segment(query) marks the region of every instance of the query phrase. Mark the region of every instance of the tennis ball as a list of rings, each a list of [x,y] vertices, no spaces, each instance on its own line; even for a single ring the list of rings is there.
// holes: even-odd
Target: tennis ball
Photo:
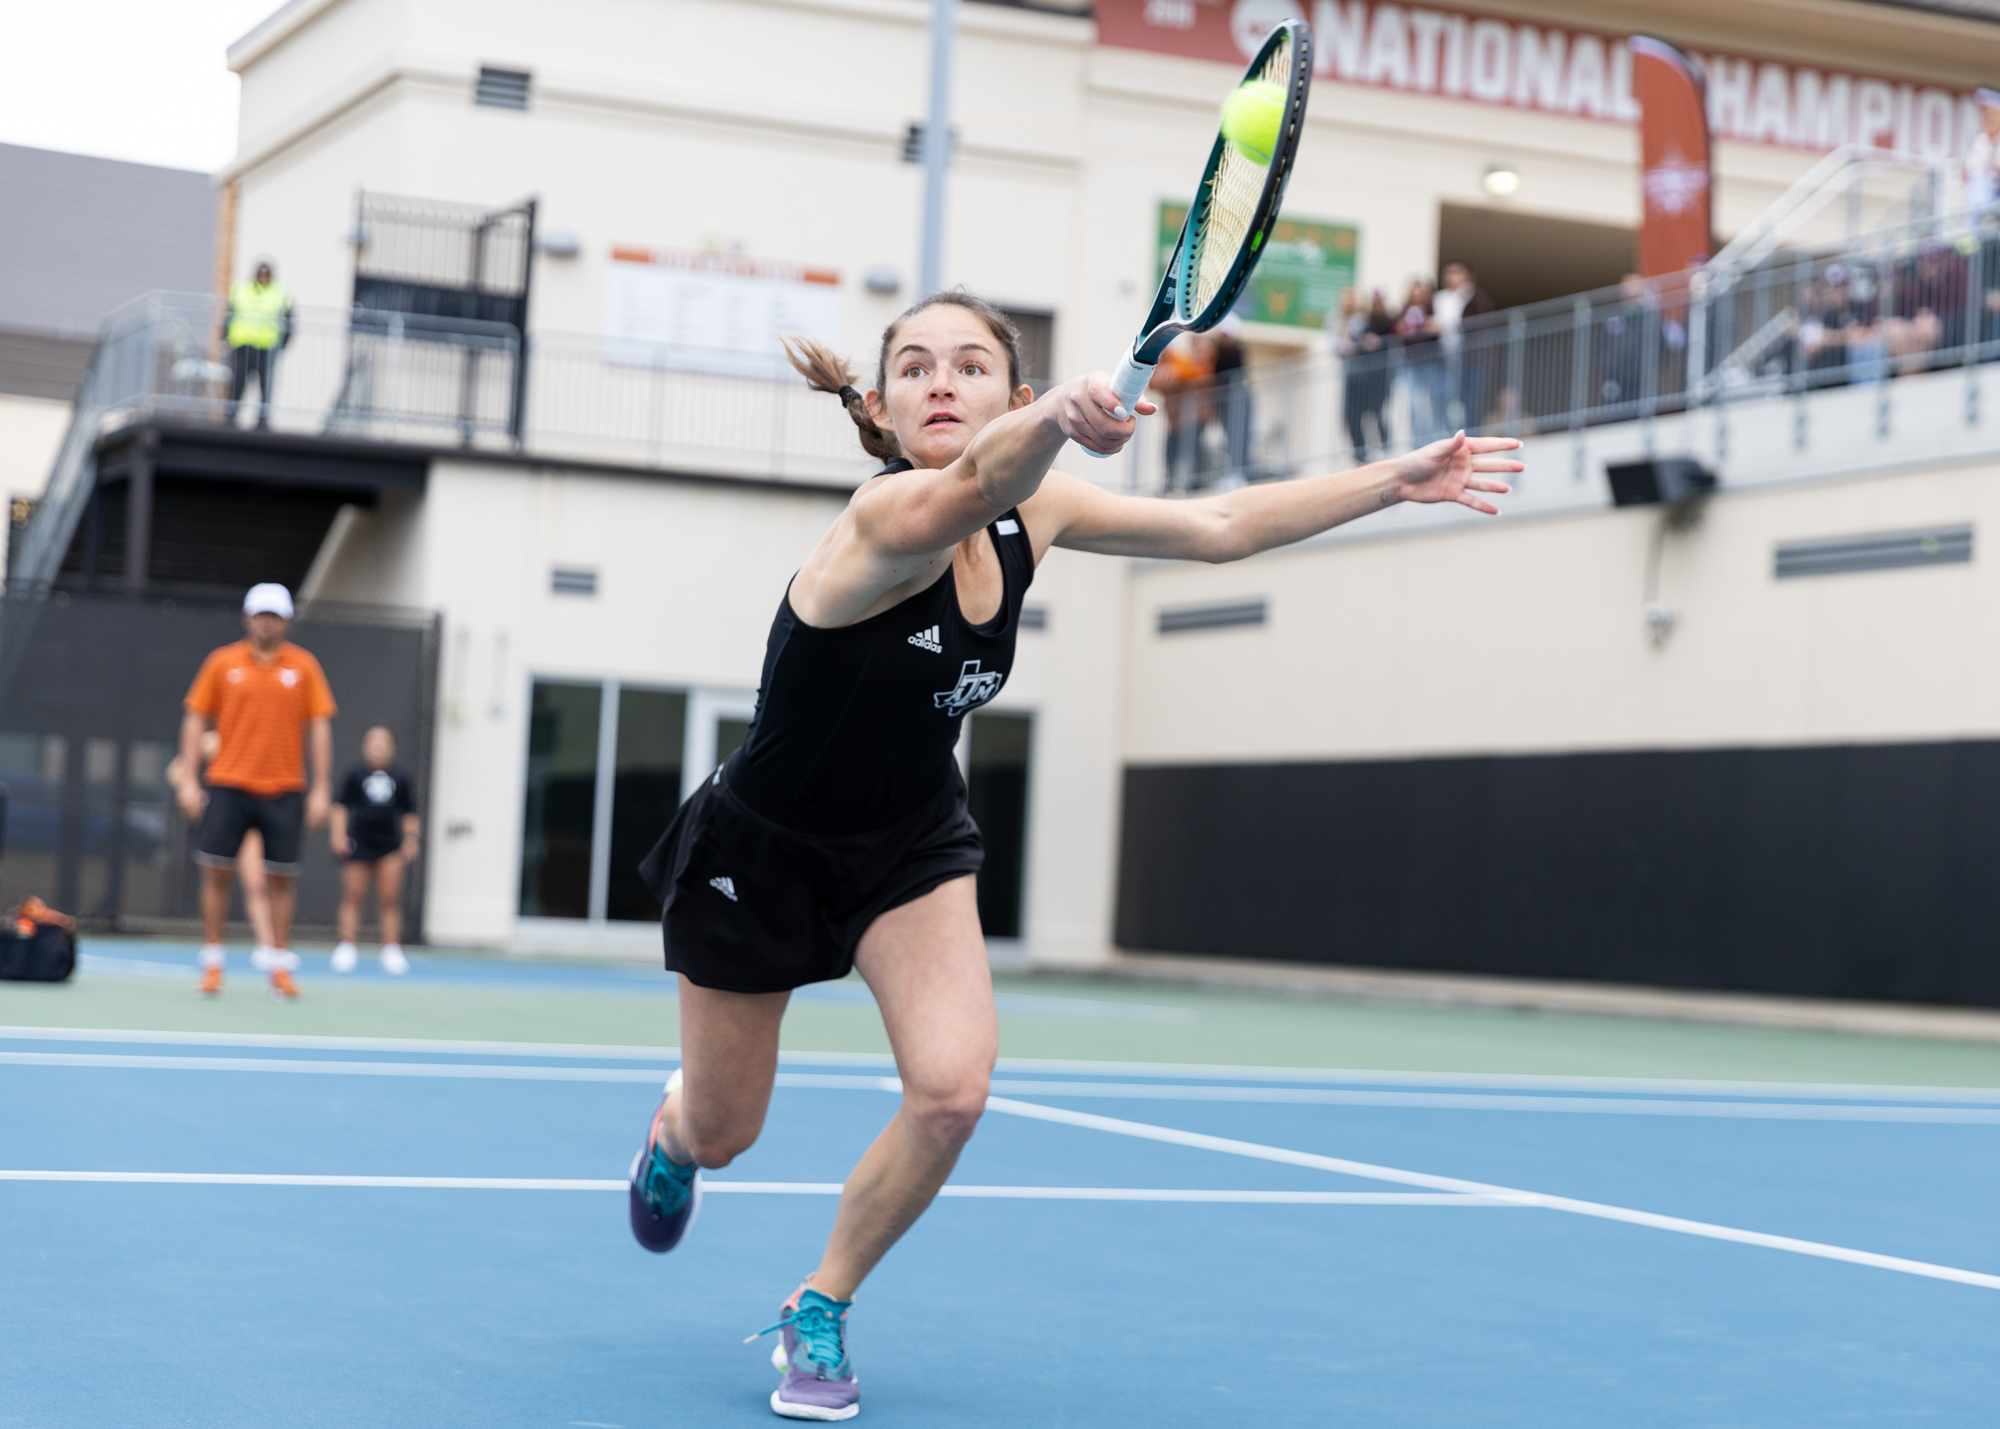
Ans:
[[[1286,105],[1285,90],[1280,86],[1267,80],[1251,80],[1234,90],[1223,106],[1221,132],[1242,155],[1258,163],[1269,165],[1276,150]]]

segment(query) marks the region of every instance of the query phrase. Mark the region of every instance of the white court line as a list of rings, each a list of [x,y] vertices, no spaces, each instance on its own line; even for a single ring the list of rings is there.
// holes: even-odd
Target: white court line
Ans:
[[[660,1083],[662,1074],[654,1068],[531,1066],[482,1063],[422,1063],[312,1060],[284,1058],[151,1056],[123,1054],[0,1052],[0,1065],[28,1065],[150,1070],[210,1071],[271,1074],[477,1079]],[[873,1083],[894,1079],[864,1078],[858,1080]]]
[[[506,1178],[165,1172],[105,1172],[46,1170],[0,1170],[0,1181],[417,1189],[572,1191],[616,1192],[628,1189],[624,1180],[552,1178]],[[1458,1194],[1375,1192],[1342,1192],[968,1185],[947,1184],[939,1194],[952,1198],[1120,1202],[1513,1207],[1520,1203],[1506,1198]],[[842,1183],[747,1182],[703,1179],[704,1193],[837,1196],[844,1190]]]
[[[1512,1112],[1831,1121],[2000,1124],[2000,1108],[1717,1101],[1535,1095],[1193,1085],[1164,1083],[1141,1084],[994,1079],[990,1090],[1031,1095],[1181,1101],[1358,1106]]]
[[[1441,1072],[1001,1057],[996,1064],[1000,1072],[1178,1078],[1200,1080],[1536,1090],[1684,1093],[1708,1096],[1754,1096],[1833,1100],[2000,1103],[2000,1088],[1977,1087],[1688,1079],[1465,1072]],[[376,1051],[679,1063],[679,1047],[633,1045],[76,1028],[0,1025],[0,1041],[45,1040],[144,1045],[183,1045],[315,1050]],[[894,1058],[886,1053],[782,1053],[781,1065],[894,1068]]]
[[[1049,1096],[1282,1104],[1314,1104],[1489,1111],[1743,1119],[1944,1124],[2000,1124],[2000,1109],[1811,1103],[1764,1103],[1322,1089],[1046,1081],[996,1079],[994,1092]],[[0,1052],[0,1064],[239,1073],[651,1084],[662,1080],[658,1070],[621,1067],[573,1067],[484,1063],[333,1061],[285,1058],[203,1057],[110,1053]],[[773,1083],[786,1088],[901,1092],[896,1077],[833,1073],[778,1072]]]
[[[1494,1197],[1517,1205],[1549,1209],[1706,1238],[1756,1246],[1986,1288],[2000,1289],[2000,1276],[1815,1242],[1740,1229],[1603,1204],[1371,1164],[990,1096],[986,1109],[1028,1118],[1279,1163],[1316,1168],[1345,1175],[1435,1190]]]

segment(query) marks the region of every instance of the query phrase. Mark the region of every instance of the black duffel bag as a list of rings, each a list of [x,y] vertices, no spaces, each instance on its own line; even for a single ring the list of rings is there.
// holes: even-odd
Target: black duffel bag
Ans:
[[[76,948],[74,935],[68,928],[56,923],[19,919],[0,926],[0,980],[59,982],[68,980],[76,970]]]

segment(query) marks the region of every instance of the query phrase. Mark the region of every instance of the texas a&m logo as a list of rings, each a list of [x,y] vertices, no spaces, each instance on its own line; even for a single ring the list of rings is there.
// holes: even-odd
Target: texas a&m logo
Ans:
[[[954,717],[987,702],[996,695],[1004,679],[1004,672],[981,672],[979,660],[964,661],[957,684],[950,690],[933,694],[934,706]]]

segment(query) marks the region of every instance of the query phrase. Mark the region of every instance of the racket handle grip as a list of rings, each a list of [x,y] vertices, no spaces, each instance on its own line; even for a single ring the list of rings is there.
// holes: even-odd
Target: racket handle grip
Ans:
[[[1113,388],[1121,405],[1129,412],[1143,394],[1155,370],[1155,364],[1142,364],[1135,361],[1129,349],[1112,375]]]

